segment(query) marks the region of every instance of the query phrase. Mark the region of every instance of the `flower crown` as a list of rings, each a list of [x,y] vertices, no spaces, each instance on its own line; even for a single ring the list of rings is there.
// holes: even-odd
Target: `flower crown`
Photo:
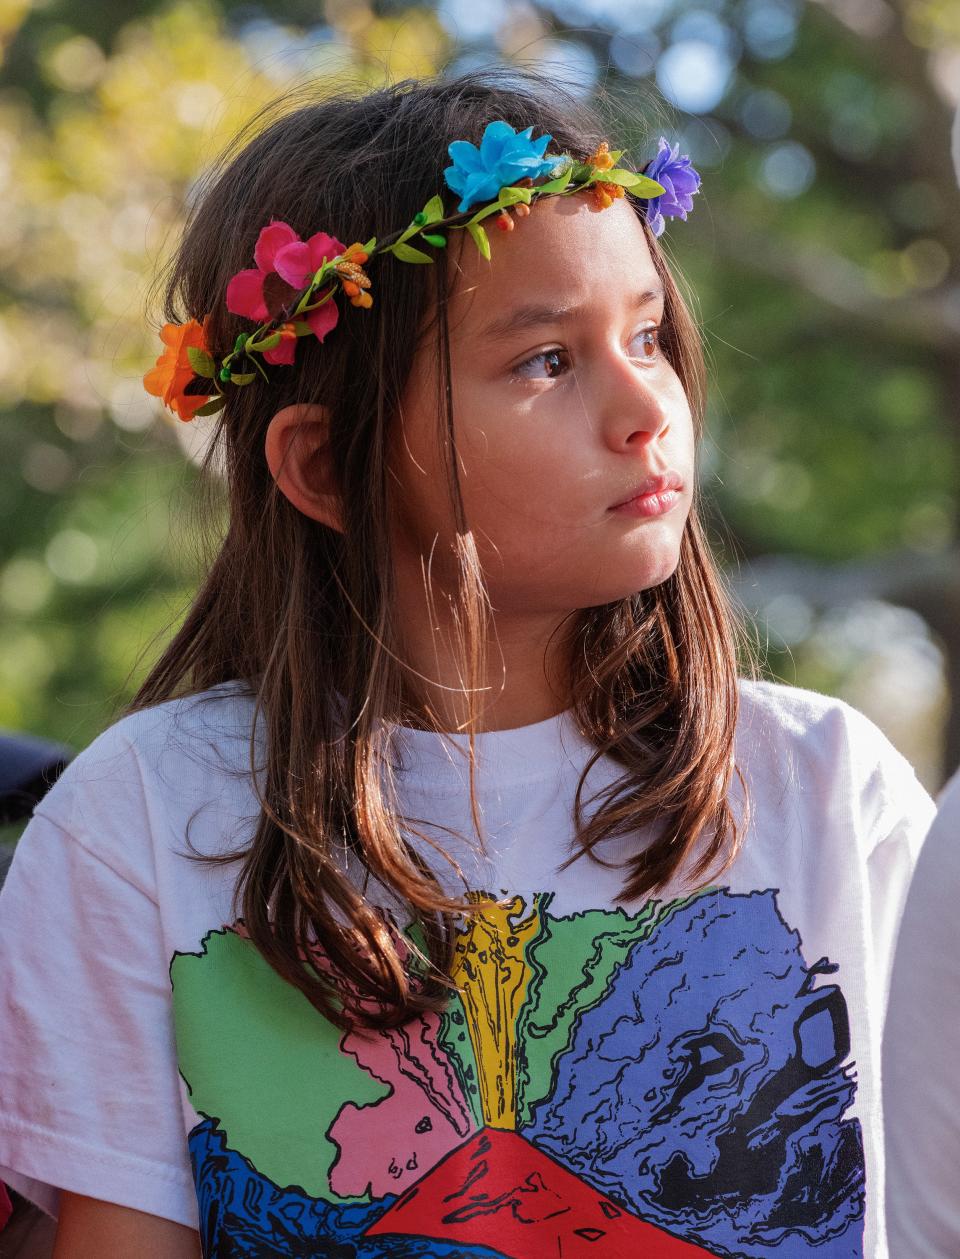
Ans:
[[[401,262],[423,264],[435,261],[419,244],[440,252],[447,244],[447,232],[466,229],[483,258],[490,259],[490,243],[483,221],[494,215],[497,228],[510,232],[540,198],[590,190],[596,208],[605,209],[627,192],[647,202],[645,218],[655,236],[663,233],[666,217],[686,218],[701,181],[689,158],[661,137],[657,154],[639,174],[617,166],[622,150],[611,151],[604,141],[584,160],[544,154],[552,135],[532,139],[532,126],[518,133],[505,120],[488,123],[479,146],[458,139],[447,149],[453,162],[443,172],[446,185],[461,198],[455,212],[447,214],[440,194],[433,196],[407,227],[389,237],[346,245],[323,231],[303,240],[285,222],[273,221],[261,230],[254,250],[255,267],[235,274],[226,288],[226,309],[255,323],[254,331],[238,335],[231,351],[216,355],[208,343],[209,316],[181,324],[165,323],[160,335],[165,348],[144,378],[144,387],[183,421],[215,413],[225,405],[229,390],[268,376],[263,364],[293,364],[298,338],[311,335],[322,342],[339,320],[339,310],[334,298],[338,289],[358,308],[372,307],[371,281],[364,267],[376,256],[391,254]]]

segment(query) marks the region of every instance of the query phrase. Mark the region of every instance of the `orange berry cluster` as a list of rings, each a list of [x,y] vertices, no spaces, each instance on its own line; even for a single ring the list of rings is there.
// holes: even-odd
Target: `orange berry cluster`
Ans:
[[[371,286],[371,281],[363,269],[363,264],[368,261],[368,254],[357,244],[353,244],[346,250],[341,260],[336,263],[334,269],[340,277],[343,291],[353,305],[362,308],[370,308],[374,302],[372,296],[368,291]]]

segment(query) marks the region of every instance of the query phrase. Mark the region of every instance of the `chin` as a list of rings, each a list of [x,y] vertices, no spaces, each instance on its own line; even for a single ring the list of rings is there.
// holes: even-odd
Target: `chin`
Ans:
[[[680,554],[679,540],[672,539],[661,548],[652,548],[644,553],[638,562],[627,566],[624,576],[623,591],[618,597],[624,597],[658,586],[674,575],[679,564]]]
[[[672,562],[665,562],[661,565],[647,567],[638,575],[635,566],[632,572],[625,574],[622,581],[615,584],[609,580],[610,574],[606,571],[604,575],[608,580],[601,585],[596,583],[589,595],[589,606],[598,606],[624,600],[645,590],[653,589],[669,579],[677,569],[678,557],[674,557]]]

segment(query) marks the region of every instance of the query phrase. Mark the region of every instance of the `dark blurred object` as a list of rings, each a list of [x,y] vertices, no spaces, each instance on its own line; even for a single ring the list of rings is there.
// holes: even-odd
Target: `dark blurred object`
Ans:
[[[13,1211],[8,1224],[0,1232],[0,1259],[51,1259],[57,1222],[11,1191]]]
[[[65,746],[35,737],[18,734],[0,735],[0,825],[8,825],[28,818],[36,804],[53,784],[73,755]],[[12,844],[0,845],[0,886],[5,878],[13,853]]]
[[[18,734],[0,735],[0,824],[9,824],[29,817],[34,806],[54,782],[73,755],[65,746],[35,737]]]
[[[72,753],[64,746],[37,738],[19,735],[0,735],[0,824],[8,825],[28,818],[36,804],[53,784],[71,758]],[[56,1228],[55,1222],[19,1196],[11,1192],[12,1214],[5,1226],[0,1226],[0,1255],[5,1259],[47,1259],[51,1256]],[[3,882],[13,855],[13,845],[0,845],[0,886]]]

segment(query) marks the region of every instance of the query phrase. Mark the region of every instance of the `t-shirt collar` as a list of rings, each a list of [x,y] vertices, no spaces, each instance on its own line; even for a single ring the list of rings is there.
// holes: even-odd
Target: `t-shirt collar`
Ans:
[[[538,722],[514,728],[479,732],[475,737],[474,745],[479,775],[485,786],[505,786],[551,777],[571,767],[582,769],[595,746],[579,732],[572,708]],[[402,777],[411,785],[421,782],[429,786],[460,786],[469,781],[469,734],[441,733],[394,724],[393,745],[404,771]]]

